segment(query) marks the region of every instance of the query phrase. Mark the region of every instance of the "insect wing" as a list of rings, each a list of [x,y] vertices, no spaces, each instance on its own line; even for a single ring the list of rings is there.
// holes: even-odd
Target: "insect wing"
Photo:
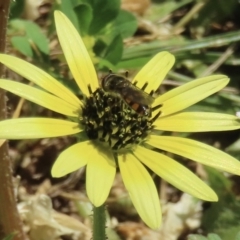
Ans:
[[[144,105],[150,105],[154,102],[154,98],[150,95],[146,93],[142,90],[137,87],[129,82],[128,86],[123,88],[122,91],[122,95],[129,101],[137,103]]]

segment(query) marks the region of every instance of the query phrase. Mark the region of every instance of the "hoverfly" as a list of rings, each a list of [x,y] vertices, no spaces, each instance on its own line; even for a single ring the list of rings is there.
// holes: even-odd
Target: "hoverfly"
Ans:
[[[154,99],[153,97],[131,83],[128,79],[121,76],[115,74],[109,73],[109,74],[105,76],[102,80],[102,87],[105,92],[108,92],[124,100],[125,103],[129,106],[137,113],[140,115],[146,116],[150,116],[151,112],[151,111],[150,105],[153,103]]]

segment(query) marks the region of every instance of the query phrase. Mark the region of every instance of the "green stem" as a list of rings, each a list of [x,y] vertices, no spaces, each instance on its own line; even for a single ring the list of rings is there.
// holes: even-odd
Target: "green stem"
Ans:
[[[183,28],[186,24],[190,22],[194,16],[196,16],[197,13],[203,8],[206,3],[206,1],[202,1],[204,2],[197,2],[195,6],[178,22],[172,29],[171,31],[174,33],[181,28]]]
[[[3,144],[1,140],[0,153],[0,185],[1,183],[0,192],[0,239],[8,238],[12,235],[14,240],[24,240],[24,235],[20,218],[18,213],[15,196],[14,195],[14,187],[12,173],[12,164],[8,154],[8,145],[6,141]],[[0,0],[0,53],[5,52],[7,23],[8,17],[10,0]],[[0,90],[0,120],[5,119],[7,114],[6,102],[6,98],[4,90]],[[0,64],[0,77],[2,77],[4,72],[3,66]]]
[[[106,238],[105,227],[106,229],[106,223],[105,206],[103,205],[99,207],[93,207],[93,240],[105,240]]]

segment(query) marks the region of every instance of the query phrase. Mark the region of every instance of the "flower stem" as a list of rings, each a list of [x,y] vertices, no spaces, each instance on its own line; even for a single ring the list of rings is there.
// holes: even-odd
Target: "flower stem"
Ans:
[[[105,206],[103,205],[99,207],[93,207],[93,240],[104,240],[106,239],[106,235],[105,231],[106,225],[105,208]]]
[[[0,145],[0,181],[1,185],[0,190],[0,239],[3,239],[8,236],[13,236],[13,240],[20,240],[24,239],[24,234],[22,228],[22,226],[18,212],[15,198],[14,193],[14,188],[12,174],[12,168],[10,159],[8,155],[8,146],[6,141],[1,140]],[[10,0],[0,0],[0,53],[5,52],[6,40],[6,33],[8,16]],[[5,92],[2,90],[0,90],[0,120],[5,119],[7,111],[6,108],[6,101]],[[0,65],[0,77],[2,77],[4,71],[2,65]]]

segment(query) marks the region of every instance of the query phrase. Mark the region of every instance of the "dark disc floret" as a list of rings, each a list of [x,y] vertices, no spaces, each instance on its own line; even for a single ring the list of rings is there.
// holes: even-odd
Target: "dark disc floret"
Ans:
[[[152,128],[152,122],[149,116],[142,116],[135,112],[128,106],[119,98],[105,92],[99,87],[95,92],[91,93],[89,97],[85,99],[85,101],[80,118],[80,123],[85,129],[87,136],[92,140],[98,140],[101,142],[107,143],[112,150],[126,149],[140,143],[143,139],[147,137]]]

